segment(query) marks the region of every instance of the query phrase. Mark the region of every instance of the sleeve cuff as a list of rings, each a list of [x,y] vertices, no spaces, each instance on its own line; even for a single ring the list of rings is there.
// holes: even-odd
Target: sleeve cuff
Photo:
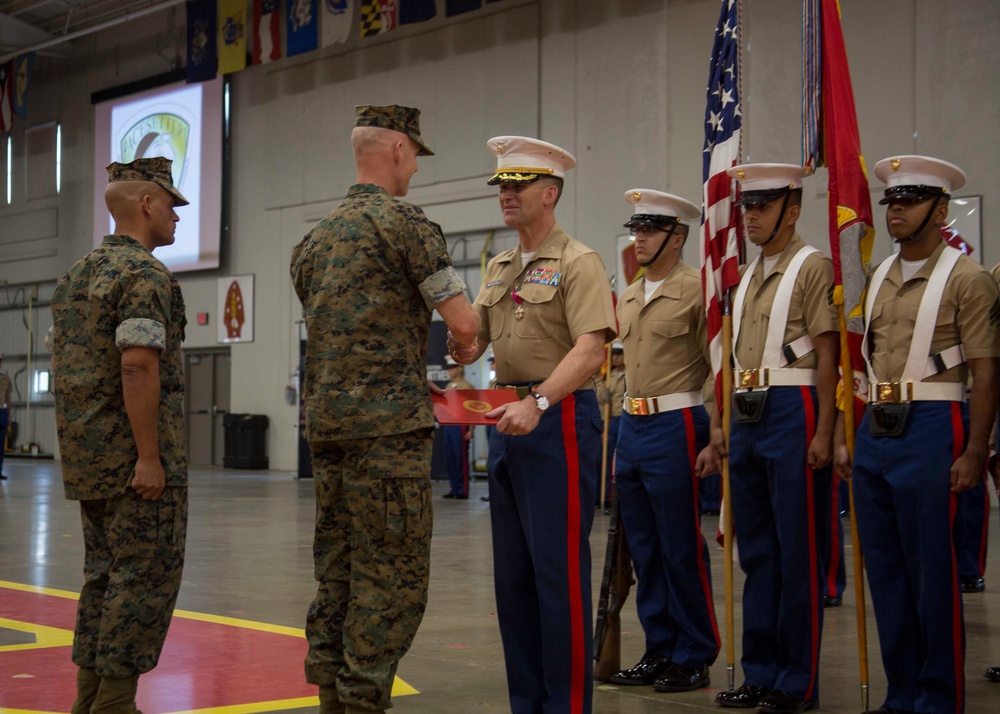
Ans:
[[[164,325],[157,321],[151,319],[137,318],[132,318],[124,321],[119,325],[116,331],[116,346],[120,351],[130,347],[145,347],[157,349],[163,351],[166,346],[166,331]]]
[[[52,337],[54,326],[50,326],[47,332],[45,337],[44,344],[46,352],[51,353],[53,346],[53,341]]]
[[[433,309],[439,304],[448,299],[464,292],[466,285],[452,266],[448,267],[431,275],[419,285],[419,289],[429,309]]]

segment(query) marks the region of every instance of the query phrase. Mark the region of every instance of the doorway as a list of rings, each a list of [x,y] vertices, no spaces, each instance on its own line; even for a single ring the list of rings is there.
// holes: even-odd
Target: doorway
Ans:
[[[212,349],[185,351],[185,372],[187,391],[187,407],[186,420],[188,439],[188,460],[190,465],[223,465],[225,439],[223,419],[230,409],[230,348]]]

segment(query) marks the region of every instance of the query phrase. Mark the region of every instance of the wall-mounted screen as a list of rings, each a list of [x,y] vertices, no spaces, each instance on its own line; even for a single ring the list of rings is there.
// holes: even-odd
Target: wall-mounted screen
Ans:
[[[95,95],[94,242],[96,247],[113,229],[113,222],[106,208],[104,194],[107,183],[106,165],[114,161],[129,162],[137,158],[164,156],[172,160],[173,183],[191,204],[177,209],[178,219],[174,245],[157,248],[154,254],[174,272],[219,268],[222,225],[223,162],[223,120],[224,82],[220,76],[210,81],[194,84],[179,81],[129,93],[113,90]]]

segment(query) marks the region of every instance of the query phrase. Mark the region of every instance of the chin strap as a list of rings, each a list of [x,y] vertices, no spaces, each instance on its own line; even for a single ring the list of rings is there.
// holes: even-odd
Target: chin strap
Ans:
[[[661,245],[650,260],[646,262],[640,262],[639,265],[644,268],[654,263],[662,253],[667,243],[672,236],[673,231],[679,223],[679,218],[673,218],[670,223],[661,228],[666,231],[666,235],[661,244]]]
[[[893,238],[893,241],[898,244],[902,244],[910,242],[923,231],[929,222],[932,215],[944,194],[936,196],[920,226],[911,234],[907,237],[903,238]],[[886,221],[887,229],[889,228],[890,212],[886,211]]]
[[[776,236],[779,229],[782,224],[783,220],[788,204],[791,193],[791,191],[787,191],[784,195],[781,211],[769,238],[759,245],[762,247],[770,243]]]

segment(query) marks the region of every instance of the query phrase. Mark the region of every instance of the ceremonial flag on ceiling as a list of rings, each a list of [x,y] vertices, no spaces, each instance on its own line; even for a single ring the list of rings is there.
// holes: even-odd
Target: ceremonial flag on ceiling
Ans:
[[[807,112],[804,118],[804,152],[806,165],[818,166],[826,164],[829,174],[828,203],[829,234],[834,270],[834,301],[842,301],[847,324],[847,338],[853,375],[853,389],[860,402],[867,401],[867,376],[861,350],[863,335],[862,296],[871,259],[874,235],[871,203],[865,164],[861,150],[853,91],[837,0],[806,0],[805,66],[819,65],[820,88],[809,78],[817,72],[807,73],[804,106],[815,103],[815,96],[820,98],[819,112]],[[818,44],[818,57],[810,58],[810,54]],[[818,8],[809,9],[807,5],[819,1]],[[820,120],[817,125],[810,115]]]
[[[282,58],[280,24],[281,17],[279,0],[253,0],[253,51],[252,60],[253,64],[264,64]]]
[[[707,332],[713,369],[716,379],[716,403],[721,409],[721,377],[724,361],[722,350],[722,303],[727,292],[739,283],[739,268],[742,252],[738,210],[734,205],[737,189],[726,171],[737,164],[740,155],[741,107],[739,92],[738,0],[723,0],[711,57],[705,116],[705,139],[703,153],[703,210],[700,242],[703,295],[707,316]]]
[[[322,33],[322,46],[326,47],[332,44],[345,42],[349,36],[353,21],[353,10],[354,4],[352,0],[323,0],[323,6],[321,23]]]
[[[429,20],[436,16],[436,4],[435,0],[400,0],[399,5],[399,24],[402,25],[421,22]]]
[[[287,0],[286,30],[287,44],[287,56],[293,56],[318,49],[318,23],[317,0]]]
[[[218,13],[218,45],[219,63],[218,70],[220,74],[229,74],[243,70],[246,66],[246,52],[247,44],[246,37],[247,21],[245,0],[219,0]]]
[[[9,61],[0,65],[0,132],[7,133],[11,131],[12,124],[13,106],[13,62]]]
[[[397,0],[362,0],[360,10],[360,33],[363,38],[388,32],[396,28],[398,24],[398,5]]]
[[[186,80],[189,84],[213,79],[217,74],[218,64],[217,41],[217,0],[190,0],[186,3],[187,23],[187,57]]]
[[[32,68],[36,53],[32,52],[27,54],[18,56],[14,61],[14,77],[12,103],[14,113],[25,119],[27,115],[27,98]]]
[[[469,12],[480,9],[483,6],[481,0],[446,0],[446,6],[445,15],[448,17]]]

